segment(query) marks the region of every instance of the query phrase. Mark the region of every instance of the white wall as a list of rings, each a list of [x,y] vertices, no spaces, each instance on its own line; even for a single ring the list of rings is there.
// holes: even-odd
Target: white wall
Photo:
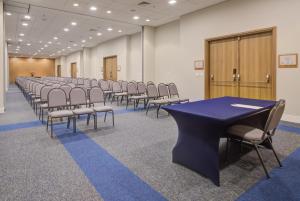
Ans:
[[[4,53],[4,25],[3,21],[4,16],[3,9],[3,0],[0,0],[0,48],[1,46],[0,51],[0,113],[2,113],[4,112],[5,102],[5,70]]]
[[[181,94],[194,98],[204,98],[204,78],[203,74],[197,75],[193,68],[193,60],[204,59],[204,40],[208,38],[246,31],[275,26],[277,27],[277,54],[292,53],[300,53],[300,28],[299,23],[300,15],[299,11],[300,5],[300,0],[231,0],[206,9],[195,12],[181,17],[179,21],[170,23],[162,26],[156,29],[156,51],[155,56],[156,69],[156,79],[159,81],[175,81],[179,86]],[[298,87],[300,84],[300,68],[290,69],[281,69],[277,68],[277,98],[283,98],[287,100],[286,114],[300,121],[300,106],[299,108],[300,97]]]
[[[133,35],[132,34],[129,38],[128,49],[128,62],[127,75],[127,79],[128,81],[132,80],[141,81],[142,79],[142,56],[141,33],[137,33]]]
[[[141,39],[141,33],[137,33],[129,36],[124,36],[113,40],[107,41],[92,48],[85,48],[81,51],[62,57],[56,59],[55,65],[61,65],[62,72],[62,76],[70,77],[70,69],[71,63],[76,62],[78,69],[78,73],[77,77],[84,77],[100,79],[103,78],[103,58],[116,55],[117,57],[117,63],[121,70],[118,73],[118,80],[142,80]]]
[[[144,64],[144,80],[145,82],[150,81],[154,81],[155,79],[155,30],[153,27],[145,26],[144,29],[143,44],[144,56],[143,60]]]

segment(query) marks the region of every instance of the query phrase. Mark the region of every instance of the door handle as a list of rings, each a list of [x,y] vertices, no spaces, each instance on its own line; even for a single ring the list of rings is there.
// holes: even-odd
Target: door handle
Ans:
[[[212,74],[211,73],[210,78],[213,82],[214,79],[214,75]]]
[[[236,81],[236,77],[237,79],[236,74],[233,74],[232,77],[233,77],[233,81]]]
[[[237,74],[236,77],[237,81],[240,81],[240,74]]]
[[[266,77],[266,82],[269,83],[270,81],[270,74],[267,74]]]

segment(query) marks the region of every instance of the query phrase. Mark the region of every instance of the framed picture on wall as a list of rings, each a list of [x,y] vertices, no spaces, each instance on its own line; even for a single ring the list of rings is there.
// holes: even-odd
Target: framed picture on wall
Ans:
[[[292,54],[283,54],[278,56],[278,61],[280,69],[281,68],[297,68],[298,64],[298,54],[296,53]]]
[[[204,68],[204,60],[195,60],[194,63],[194,70],[203,70]]]

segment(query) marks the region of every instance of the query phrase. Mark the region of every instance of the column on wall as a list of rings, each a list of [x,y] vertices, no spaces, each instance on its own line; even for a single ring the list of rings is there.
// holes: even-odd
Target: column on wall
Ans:
[[[5,102],[5,70],[4,53],[4,19],[3,4],[3,0],[0,0],[0,47],[1,45],[0,52],[0,113],[2,113],[4,112]]]
[[[155,65],[155,48],[155,27],[145,26],[144,25],[142,34],[143,34],[142,38],[143,56],[143,79],[145,82],[150,81],[155,81],[155,76],[154,78],[155,72],[154,73]]]
[[[90,48],[84,48],[82,52],[82,61],[81,59],[82,63],[81,68],[82,68],[81,73],[82,71],[82,76],[86,78],[90,78],[93,77],[90,72],[91,65],[90,60],[91,62],[90,52]]]

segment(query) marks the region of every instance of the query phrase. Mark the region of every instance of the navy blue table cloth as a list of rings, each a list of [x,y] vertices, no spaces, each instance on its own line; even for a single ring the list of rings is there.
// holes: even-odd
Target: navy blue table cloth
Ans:
[[[161,107],[171,114],[177,123],[179,132],[177,142],[172,152],[172,159],[174,163],[178,163],[207,177],[213,181],[216,185],[220,186],[219,177],[219,142],[221,137],[226,137],[226,131],[228,127],[238,122],[242,122],[258,128],[262,128],[268,116],[270,109],[275,105],[275,101],[260,100],[232,97],[221,97],[223,98],[218,98],[182,104]],[[231,106],[234,104],[239,104],[257,106],[262,108],[256,109]]]

